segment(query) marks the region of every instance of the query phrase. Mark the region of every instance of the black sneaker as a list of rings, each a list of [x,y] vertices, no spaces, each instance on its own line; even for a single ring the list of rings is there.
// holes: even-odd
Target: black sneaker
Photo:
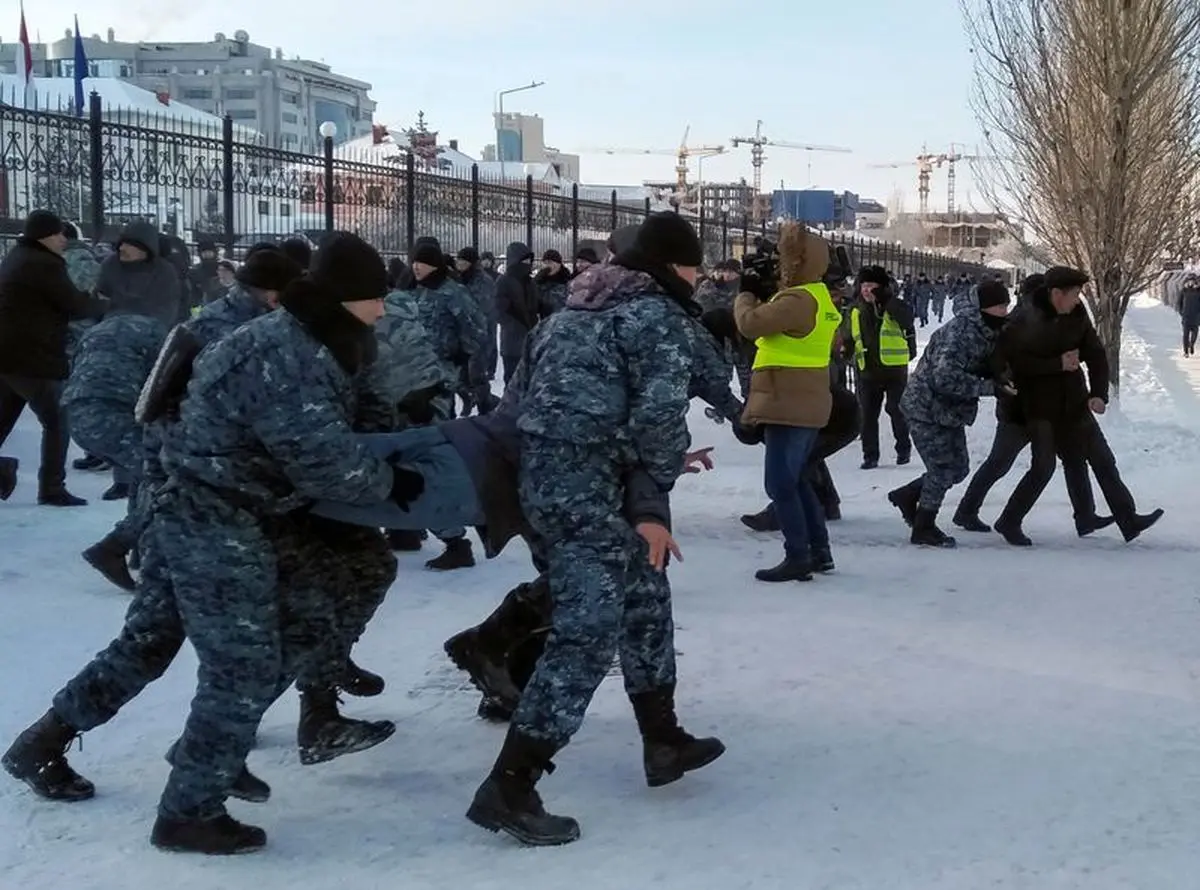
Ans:
[[[208,819],[187,819],[169,818],[160,814],[155,822],[150,839],[153,846],[161,850],[172,852],[189,852],[210,855],[233,855],[254,852],[265,846],[267,838],[263,829],[241,823],[227,814]]]

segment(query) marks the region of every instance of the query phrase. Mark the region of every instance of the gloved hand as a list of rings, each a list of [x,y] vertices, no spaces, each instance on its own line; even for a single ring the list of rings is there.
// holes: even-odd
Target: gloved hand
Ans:
[[[424,425],[432,422],[437,419],[435,401],[446,393],[441,384],[410,392],[399,404],[399,409],[414,425]]]
[[[763,441],[763,435],[761,426],[757,425],[750,425],[739,422],[733,423],[733,432],[738,441],[746,445],[760,445]]]
[[[704,410],[705,416],[716,424],[720,425],[724,423],[725,419],[721,413],[714,408],[710,407],[706,407]]]
[[[410,505],[425,491],[425,481],[421,473],[399,466],[393,465],[393,482],[390,497],[404,512],[409,512]]]

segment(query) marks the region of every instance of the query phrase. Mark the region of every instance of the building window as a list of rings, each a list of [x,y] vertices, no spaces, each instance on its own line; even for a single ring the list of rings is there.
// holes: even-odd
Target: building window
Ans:
[[[243,100],[254,99],[258,93],[252,88],[227,88],[223,90],[223,97],[227,100]]]
[[[285,202],[280,205],[280,210],[279,215],[282,217],[291,217],[291,206]]]
[[[253,109],[231,109],[226,112],[230,118],[236,120],[257,120],[257,111]]]
[[[284,104],[295,105],[299,106],[299,95],[294,93],[282,93],[282,101]]]
[[[288,112],[283,112],[281,117],[284,123],[294,124],[298,123],[298,116],[296,113]]]
[[[206,88],[192,88],[182,90],[182,100],[213,100],[213,90]]]
[[[269,216],[270,212],[270,206],[269,201],[261,200],[258,203],[258,214],[261,216]]]

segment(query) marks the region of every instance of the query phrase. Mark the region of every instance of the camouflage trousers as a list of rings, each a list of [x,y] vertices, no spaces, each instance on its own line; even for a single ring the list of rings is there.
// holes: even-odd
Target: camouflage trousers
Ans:
[[[522,503],[532,527],[544,545],[553,607],[551,633],[511,723],[525,735],[546,740],[561,748],[580,727],[588,705],[619,651],[626,690],[631,693],[653,690],[675,683],[674,632],[669,584],[664,573],[655,572],[648,564],[646,547],[623,515],[623,488],[620,466],[598,450],[526,436],[523,442],[520,485]]]
[[[143,512],[137,508],[137,487],[141,472],[143,430],[134,419],[133,408],[121,402],[104,399],[75,399],[65,406],[70,421],[72,439],[86,452],[103,458],[114,465],[114,481],[125,482],[130,488],[126,516],[116,524],[112,533],[128,551],[135,547],[146,523]]]
[[[925,466],[919,504],[920,508],[936,513],[941,507],[947,492],[969,476],[970,466],[965,427],[950,427],[927,423],[910,421],[909,425],[912,441]]]
[[[263,517],[231,505],[212,493],[188,489],[167,490],[157,501],[154,522],[161,524],[153,542],[161,546],[182,623],[200,661],[197,688],[185,728],[174,749],[172,769],[158,807],[165,816],[206,818],[223,813],[227,791],[242,768],[263,714],[296,677],[315,683],[329,675],[329,659],[347,649],[343,641],[358,634],[380,600],[348,616],[339,595],[352,587],[330,588],[326,584],[350,584],[353,561],[345,556],[355,545],[354,535],[331,534],[305,517]],[[381,570],[372,577],[378,582],[388,574]],[[391,577],[396,564],[389,551]]]

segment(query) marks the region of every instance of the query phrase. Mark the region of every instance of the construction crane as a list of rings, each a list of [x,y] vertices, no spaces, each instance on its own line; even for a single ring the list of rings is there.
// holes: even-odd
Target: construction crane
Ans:
[[[814,152],[851,153],[851,149],[837,146],[809,144],[767,139],[762,133],[763,122],[759,119],[756,123],[756,129],[753,137],[735,137],[730,141],[734,149],[745,144],[751,146],[751,156],[753,171],[753,188],[755,217],[760,219],[762,210],[759,198],[761,191],[762,168],[765,157],[764,148],[768,146]],[[811,157],[809,163],[809,178],[811,181]]]
[[[885,164],[869,165],[874,168],[896,168],[916,166],[918,170],[918,190],[921,214],[927,214],[929,210],[930,183],[933,169],[947,166],[947,211],[951,214],[956,213],[956,162],[964,160],[972,161],[991,160],[985,156],[964,154],[959,151],[960,143],[951,143],[949,152],[940,154],[932,154],[924,147],[914,161]]]
[[[727,148],[723,145],[707,145],[689,146],[687,141],[690,134],[690,125],[687,125],[678,149],[595,148],[579,150],[583,153],[591,153],[615,155],[622,154],[676,156],[677,161],[675,171],[677,175],[677,190],[683,200],[689,191],[688,180],[689,167],[688,159],[693,156],[701,158],[709,157],[725,153]]]

